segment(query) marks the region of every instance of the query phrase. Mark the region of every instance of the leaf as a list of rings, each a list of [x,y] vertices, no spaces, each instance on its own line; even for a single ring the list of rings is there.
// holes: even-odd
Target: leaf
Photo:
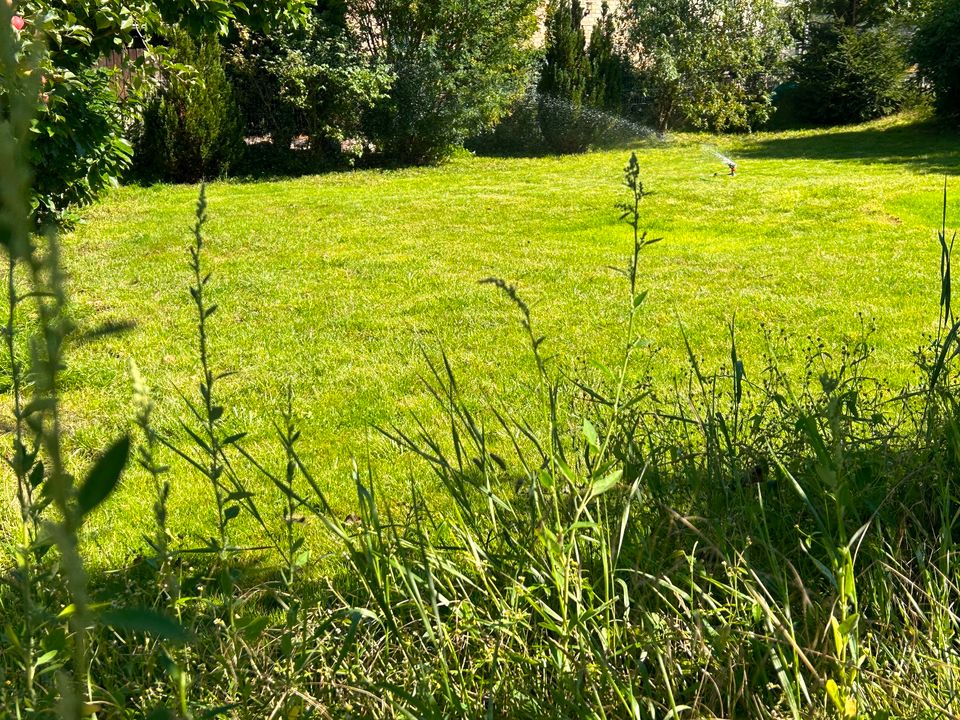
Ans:
[[[555,481],[552,475],[545,469],[541,469],[538,474],[538,479],[540,483],[544,488],[548,490],[552,490],[555,485]]]
[[[598,434],[595,427],[588,419],[584,419],[583,424],[583,434],[588,443],[593,447],[599,449],[600,445]]]
[[[155,610],[144,608],[125,608],[105,612],[100,615],[100,621],[111,629],[145,633],[163,638],[177,644],[184,644],[190,640],[190,634],[181,624],[169,617]]]
[[[29,483],[32,488],[36,488],[44,481],[44,466],[42,462],[37,462],[31,471],[29,477]]]
[[[237,620],[237,627],[241,632],[248,643],[251,643],[259,637],[269,624],[269,618],[265,616],[253,615],[243,617]]]
[[[57,615],[58,619],[61,619],[70,617],[76,612],[77,608],[75,604],[72,603],[68,605]]]
[[[617,470],[595,481],[590,488],[589,500],[595,498],[607,492],[615,486],[620,480],[622,476],[622,470]]]
[[[829,697],[838,710],[843,710],[843,703],[841,702],[839,690],[836,682],[830,677],[826,682],[826,691]]]
[[[105,500],[116,487],[129,456],[130,442],[128,435],[124,435],[117,441],[95,462],[77,496],[77,504],[81,517],[85,516]]]
[[[231,505],[226,508],[224,512],[224,517],[225,521],[229,521],[237,517],[240,513],[241,509],[239,505]]]
[[[229,445],[234,444],[245,437],[248,434],[245,432],[241,432],[229,436],[220,441],[221,447],[225,447]]]
[[[57,650],[49,650],[36,659],[34,663],[34,667],[36,668],[51,661],[55,658],[57,654]]]

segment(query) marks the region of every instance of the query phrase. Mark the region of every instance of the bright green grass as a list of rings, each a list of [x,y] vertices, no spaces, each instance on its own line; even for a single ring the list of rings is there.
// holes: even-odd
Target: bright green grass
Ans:
[[[433,412],[418,378],[426,369],[420,348],[446,349],[470,397],[495,391],[520,411],[530,407],[531,368],[514,308],[478,279],[495,275],[517,283],[552,351],[573,362],[615,358],[623,338],[624,282],[607,267],[623,265],[629,250],[629,229],[617,221],[627,149],[571,157],[532,159],[461,158],[441,168],[354,172],[271,182],[211,184],[207,260],[214,273],[210,291],[220,308],[213,320],[214,365],[239,372],[223,385],[237,426],[251,431],[250,447],[272,460],[270,421],[289,381],[303,422],[305,453],[338,507],[349,513],[351,457],[371,455],[389,501],[401,503],[418,464],[396,455],[370,428],[373,424],[412,426],[407,414]],[[748,376],[763,363],[762,323],[787,333],[799,359],[809,335],[835,346],[860,332],[859,313],[876,327],[874,372],[898,385],[911,379],[911,354],[936,322],[939,250],[934,232],[940,221],[943,175],[960,173],[960,139],[902,119],[845,130],[715,138],[684,136],[638,148],[644,183],[653,194],[643,204],[643,225],[666,240],[643,255],[643,284],[651,288],[645,331],[658,350],[650,370],[662,383],[684,371],[681,324],[709,368],[720,368],[728,352],[728,324],[735,315]],[[159,395],[159,425],[173,429],[182,410],[175,390],[196,397],[195,352],[186,255],[196,187],[124,188],[87,213],[86,222],[64,241],[76,316],[86,328],[108,320],[136,320],[133,332],[74,349],[68,374],[70,421],[78,465],[128,425],[131,415],[127,362],[134,358]],[[139,543],[138,534],[149,527],[151,498],[147,479],[134,472],[90,525],[93,561],[113,562]],[[176,465],[172,527],[189,535],[213,524],[207,486]],[[711,143],[740,162],[737,178],[730,178],[700,147]],[[951,217],[960,219],[960,185],[950,198]]]

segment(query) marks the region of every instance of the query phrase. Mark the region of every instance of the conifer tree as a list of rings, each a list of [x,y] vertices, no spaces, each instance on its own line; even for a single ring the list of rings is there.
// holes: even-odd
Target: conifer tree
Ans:
[[[590,72],[588,77],[586,105],[619,115],[623,112],[623,102],[624,69],[622,60],[615,46],[615,27],[613,14],[609,10],[606,0],[601,5],[601,15],[591,33],[588,54]]]
[[[581,23],[585,15],[579,0],[552,0],[548,9],[545,37],[545,55],[538,88],[539,94],[565,101],[577,109],[583,104],[589,75],[589,62],[586,50],[586,37]]]

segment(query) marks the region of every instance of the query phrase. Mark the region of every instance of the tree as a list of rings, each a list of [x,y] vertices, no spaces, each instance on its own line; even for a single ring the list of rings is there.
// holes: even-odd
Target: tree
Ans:
[[[588,47],[582,22],[585,14],[578,0],[553,0],[549,7],[546,21],[544,58],[538,84],[538,117],[542,139],[555,153],[581,152],[608,139],[628,125],[619,119],[623,104],[623,60],[615,44],[615,24],[606,2],[602,5],[601,16],[592,30]]]
[[[578,0],[553,0],[548,7],[545,27],[544,54],[538,85],[539,94],[563,100],[578,108],[582,105],[590,73],[590,65],[586,50],[586,37],[582,24],[585,13]]]
[[[887,115],[898,110],[907,98],[905,40],[911,33],[928,0],[802,0],[793,7],[793,29],[798,51],[791,64],[796,82],[794,101],[798,118],[817,123],[835,123],[858,122]]]
[[[142,129],[135,145],[134,165],[138,175],[144,179],[153,181],[194,182],[222,175],[241,158],[243,150],[243,130],[238,107],[221,61],[221,47],[214,36],[194,41],[184,31],[173,33],[170,41],[171,59],[193,70],[189,73],[165,72],[163,80],[156,92],[146,104]]]
[[[928,11],[921,21],[913,41],[910,54],[917,64],[920,75],[929,83],[934,91],[936,112],[945,117],[960,120],[960,0],[938,0]]]
[[[906,96],[905,63],[902,45],[897,33],[886,24],[876,27],[853,28],[837,20],[811,25],[804,48],[794,64],[797,87],[796,95],[797,111],[800,117],[812,122],[833,124],[864,121],[888,115],[901,108]]]
[[[583,110],[590,78],[590,66],[586,48],[586,36],[581,23],[585,14],[578,0],[552,0],[548,7],[545,25],[544,56],[537,85],[538,97],[537,116],[543,140],[552,151],[562,153],[582,152],[588,147],[592,138],[592,133]]]
[[[787,41],[786,27],[773,0],[627,0],[623,8],[624,25],[633,59],[638,69],[640,87],[651,119],[661,131],[678,122],[719,131],[751,128],[763,123],[771,114],[770,91],[780,65],[780,58]]]
[[[606,0],[601,4],[601,15],[591,33],[588,54],[589,66],[590,70],[587,91],[587,104],[592,107],[619,115],[623,110],[624,76],[624,61],[617,48],[615,40],[616,32],[615,22]]]
[[[282,17],[302,15],[309,0],[263,0],[252,4],[237,0],[197,0],[187,3],[171,0],[100,0],[96,2],[77,2],[73,0],[30,0],[15,5],[14,13],[23,20],[18,39],[24,53],[42,47],[46,56],[41,62],[43,84],[31,149],[33,167],[45,169],[33,181],[33,215],[38,225],[61,221],[72,207],[91,201],[117,178],[131,163],[131,146],[126,137],[125,109],[129,112],[142,98],[131,86],[121,98],[117,74],[125,70],[136,74],[144,68],[165,64],[166,50],[149,46],[152,38],[179,26],[196,35],[225,32],[231,21],[265,29]],[[149,56],[134,62],[124,61],[124,68],[102,68],[99,61],[132,45],[136,40],[148,44]]]
[[[826,20],[834,20],[848,27],[874,27],[889,21],[899,19],[913,21],[922,13],[928,4],[928,0],[800,0],[793,4],[793,12],[801,18],[803,26]]]
[[[443,159],[455,145],[493,125],[524,89],[530,73],[533,56],[532,38],[536,25],[537,0],[422,0],[352,0],[351,16],[356,19],[364,52],[375,62],[387,68],[392,77],[390,90],[367,115],[366,128],[386,158],[403,163],[430,163]]]

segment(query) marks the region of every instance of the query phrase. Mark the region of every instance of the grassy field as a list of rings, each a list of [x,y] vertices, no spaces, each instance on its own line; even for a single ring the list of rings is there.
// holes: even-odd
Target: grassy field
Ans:
[[[494,275],[517,284],[550,348],[569,363],[613,358],[622,342],[627,296],[621,279],[607,267],[624,265],[631,241],[614,205],[624,197],[621,179],[629,148],[572,157],[525,159],[460,158],[441,168],[354,172],[253,183],[221,182],[209,185],[211,296],[220,308],[213,320],[213,364],[239,373],[227,381],[232,422],[251,433],[249,447],[272,462],[271,419],[290,383],[303,426],[305,454],[337,505],[350,512],[350,458],[370,456],[390,500],[417,470],[370,430],[373,424],[410,426],[409,413],[425,411],[429,400],[418,379],[425,369],[422,353],[446,350],[469,395],[504,394],[522,411],[532,374],[515,309],[479,280]],[[663,387],[685,370],[681,326],[711,369],[728,359],[728,323],[735,317],[747,376],[763,364],[763,326],[785,331],[793,354],[786,363],[798,369],[810,338],[823,338],[830,348],[874,325],[875,374],[899,385],[910,380],[910,355],[937,321],[939,250],[934,232],[940,221],[943,177],[960,174],[960,139],[902,118],[851,129],[715,138],[681,135],[637,147],[644,183],[653,194],[643,204],[644,227],[665,240],[644,255],[642,284],[651,288],[645,331],[655,350],[648,368]],[[195,334],[188,292],[187,247],[197,187],[125,187],[86,213],[85,222],[64,240],[71,295],[81,327],[136,320],[130,333],[76,347],[68,370],[70,427],[81,453],[97,451],[131,422],[129,361],[134,359],[156,392],[160,425],[174,430],[182,408],[177,392],[196,396]],[[151,520],[146,478],[134,472],[87,528],[94,564],[118,562]],[[209,488],[181,472],[174,480],[171,526],[188,533],[204,531],[213,519],[195,509]],[[740,162],[733,179],[702,145],[710,144]],[[951,192],[950,216],[960,218],[959,186]]]

